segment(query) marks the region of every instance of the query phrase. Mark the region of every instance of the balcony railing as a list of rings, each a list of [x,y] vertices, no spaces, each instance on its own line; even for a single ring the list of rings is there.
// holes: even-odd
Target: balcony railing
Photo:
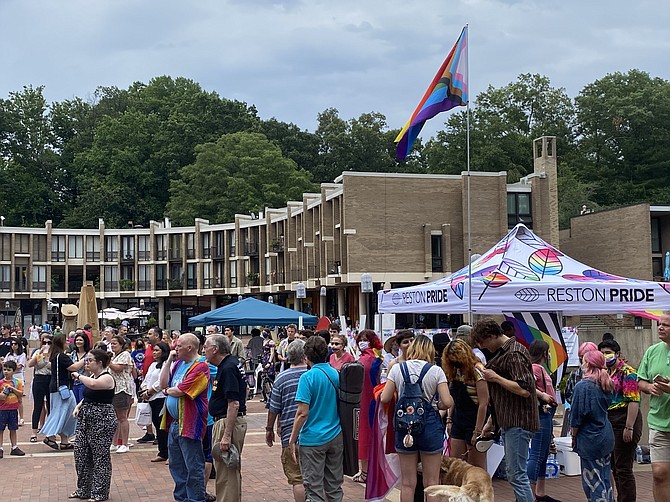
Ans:
[[[29,291],[28,284],[26,280],[22,280],[18,281],[15,281],[14,288],[16,292],[24,292]]]
[[[156,253],[156,260],[159,261],[165,261],[167,258],[167,252],[164,250],[157,250]]]
[[[134,260],[134,253],[128,252],[122,255],[122,262],[133,262]]]
[[[209,278],[204,278],[203,281],[203,288],[208,289],[212,288],[213,286],[213,279]]]
[[[104,281],[104,290],[107,291],[118,291],[118,281]]]
[[[172,290],[176,290],[183,289],[183,281],[180,279],[170,279],[169,282],[169,289]]]
[[[146,291],[151,290],[151,281],[149,280],[140,280],[142,281],[137,281],[138,290],[142,291]]]
[[[65,260],[65,251],[52,251],[51,254],[51,261],[58,262],[64,262]]]
[[[150,261],[150,251],[146,250],[148,251],[139,251],[138,254],[138,261]]]
[[[105,261],[108,262],[113,262],[118,260],[118,251],[106,251],[105,254]]]
[[[83,285],[83,280],[70,280],[68,286],[68,291],[71,292],[80,292]]]
[[[186,281],[187,290],[188,289],[197,289],[197,279],[195,278],[188,278]]]
[[[1,282],[0,283],[0,291],[6,292],[11,291],[11,282],[7,281],[3,281]]]
[[[196,255],[195,249],[187,249],[186,251],[186,255],[187,259],[195,259]]]
[[[273,241],[270,246],[270,250],[271,252],[280,253],[284,252],[284,243],[280,241]]]
[[[156,279],[156,289],[159,290],[167,290],[167,280],[165,279]]]
[[[244,244],[244,255],[247,256],[257,256],[258,254],[258,243],[254,242],[248,242]]]
[[[35,292],[45,292],[46,290],[46,281],[33,281],[32,286],[32,291]]]
[[[86,261],[89,262],[99,262],[100,260],[100,252],[98,251],[87,251],[86,254]]]

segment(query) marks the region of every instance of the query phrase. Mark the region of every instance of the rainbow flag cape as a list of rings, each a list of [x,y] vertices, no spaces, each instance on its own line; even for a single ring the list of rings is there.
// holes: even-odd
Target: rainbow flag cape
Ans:
[[[457,106],[465,106],[468,102],[467,56],[468,46],[467,27],[465,25],[458,40],[441,66],[420,102],[407,122],[396,138],[397,148],[396,156],[400,162],[405,159],[425,122],[441,112],[449,110]]]
[[[543,340],[548,343],[550,356],[549,367],[549,373],[552,374],[558,371],[568,359],[567,353],[560,326],[559,327],[558,316],[554,313],[523,313],[516,312],[512,313],[505,313],[505,320],[509,321],[514,324],[517,340],[527,347],[535,340]],[[559,381],[561,376],[562,371],[558,373]]]

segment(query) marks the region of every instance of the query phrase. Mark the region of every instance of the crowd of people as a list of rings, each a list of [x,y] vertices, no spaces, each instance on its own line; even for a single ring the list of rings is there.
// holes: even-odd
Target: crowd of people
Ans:
[[[125,328],[103,330],[101,341],[94,344],[88,325],[70,333],[40,333],[40,346],[28,353],[26,340],[9,325],[2,326],[0,349],[3,377],[0,381],[0,459],[3,455],[4,429],[8,429],[12,455],[25,455],[17,445],[17,429],[24,424],[22,404],[26,394],[24,368],[34,368],[31,392],[34,401],[31,443],[40,439],[53,450],[75,450],[76,488],[69,498],[97,501],[108,500],[112,473],[111,453],[122,454],[129,451],[129,415],[133,402],[145,405],[150,415],[144,436],[136,441],[156,444],[155,462],[167,462],[173,481],[176,501],[240,501],[242,493],[241,465],[247,428],[246,404],[259,371],[269,383],[263,396],[267,409],[266,444],[281,443],[281,464],[296,501],[342,501],[344,434],[338,410],[341,376],[352,363],[362,369],[357,451],[359,470],[352,480],[368,484],[377,473],[369,468],[375,441],[382,437],[384,452],[399,455],[401,502],[414,500],[420,475],[423,487],[439,484],[441,458],[445,454],[486,469],[487,447],[498,438],[503,445],[506,477],[518,501],[555,501],[545,486],[546,464],[553,440],[554,416],[561,397],[549,370],[550,346],[540,339],[525,347],[515,338],[513,325],[484,318],[472,327],[465,325],[447,336],[430,338],[402,329],[382,343],[376,332],[365,329],[347,337],[335,322],[325,331],[299,330],[291,324],[275,338],[269,330],[254,329],[246,348],[233,327],[208,326],[204,333],[167,332],[155,326],[131,348]],[[637,371],[627,362],[618,342],[607,333],[598,345],[588,341],[579,347],[580,366],[570,375],[562,397],[569,405],[569,423],[573,446],[582,463],[582,487],[589,501],[634,501],[638,495],[632,465],[642,432],[641,393],[650,394],[649,424],[654,497],[659,502],[670,493],[670,370],[670,314],[662,315],[658,330],[660,342],[649,347]],[[376,431],[375,409],[386,409],[390,420],[385,431]],[[209,478],[215,479],[216,497],[207,492]]]

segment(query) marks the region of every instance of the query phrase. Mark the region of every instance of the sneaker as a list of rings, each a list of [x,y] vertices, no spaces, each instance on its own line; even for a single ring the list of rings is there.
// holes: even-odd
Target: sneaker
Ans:
[[[136,446],[134,445],[136,444],[128,442],[125,446],[129,448],[132,447]]]
[[[141,438],[137,439],[137,443],[149,443],[153,442],[156,438],[155,438],[154,434],[150,434],[146,433]]]
[[[478,437],[476,441],[475,448],[478,452],[482,452],[483,453],[488,451],[495,441],[495,437],[492,435],[488,435],[486,436],[482,436]]]
[[[120,445],[116,450],[116,453],[127,453],[129,450],[128,446],[124,445]]]
[[[16,448],[12,448],[10,455],[17,456],[25,456],[25,452],[24,452],[18,447],[14,447]]]
[[[205,495],[205,501],[208,502],[215,502],[217,497],[211,494],[207,493]]]

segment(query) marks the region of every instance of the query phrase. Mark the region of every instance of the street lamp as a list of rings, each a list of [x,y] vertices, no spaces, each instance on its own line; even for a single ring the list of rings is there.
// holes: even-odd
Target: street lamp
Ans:
[[[364,293],[372,293],[373,291],[373,284],[372,277],[369,273],[365,272],[361,274],[361,292]]]
[[[306,289],[305,284],[301,282],[297,284],[296,289],[296,298],[299,299],[305,299],[306,297]]]
[[[5,217],[4,216],[0,216],[0,226],[1,226],[5,227],[4,226]]]
[[[272,304],[274,303],[274,299],[272,295],[269,295],[268,298],[268,303]]]

